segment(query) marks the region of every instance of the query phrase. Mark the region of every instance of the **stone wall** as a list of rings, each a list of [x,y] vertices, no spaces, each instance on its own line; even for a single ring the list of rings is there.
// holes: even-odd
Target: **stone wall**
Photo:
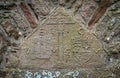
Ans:
[[[0,78],[35,78],[91,78],[119,78],[119,73],[120,45],[120,4],[119,0],[9,0],[11,1],[5,0],[1,0],[0,3]]]

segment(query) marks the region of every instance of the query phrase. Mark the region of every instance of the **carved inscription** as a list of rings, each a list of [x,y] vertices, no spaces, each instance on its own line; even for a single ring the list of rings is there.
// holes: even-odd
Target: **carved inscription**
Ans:
[[[55,68],[74,67],[79,66],[83,67],[83,65],[87,67],[99,65],[104,64],[100,62],[103,61],[96,53],[97,53],[100,48],[101,50],[101,45],[97,39],[91,34],[90,34],[87,32],[73,20],[72,19],[64,10],[63,8],[57,8],[56,10],[46,21],[28,40],[22,47],[22,49],[27,48],[28,48],[28,51],[26,51],[22,50],[20,59],[24,59],[22,58],[24,57],[25,61],[22,62],[24,63],[28,63],[25,66],[33,68],[34,67],[46,69]],[[51,20],[52,22],[54,17],[54,23],[55,24],[51,23]],[[96,60],[96,58],[98,58],[101,60]],[[23,56],[22,56],[23,54],[27,56]],[[64,20],[65,21],[63,21],[60,20]],[[96,44],[97,42],[97,46]],[[26,53],[28,54],[25,54]],[[92,63],[93,62],[95,63]]]

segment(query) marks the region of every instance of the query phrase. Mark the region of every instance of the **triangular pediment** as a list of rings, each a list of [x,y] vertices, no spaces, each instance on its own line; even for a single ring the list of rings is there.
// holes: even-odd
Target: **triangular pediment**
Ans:
[[[22,66],[22,67],[35,68],[51,69],[52,68],[77,67],[88,67],[99,66],[104,63],[103,62],[102,58],[99,57],[99,52],[98,51],[102,48],[100,43],[93,34],[91,34],[83,29],[82,26],[81,26],[73,20],[71,16],[67,14],[67,13],[62,7],[58,7],[44,23],[45,24],[41,25],[35,33],[29,37],[27,41],[21,46],[21,50],[20,54],[19,54]],[[97,59],[95,58],[99,58],[99,60]],[[98,54],[96,54],[97,52]]]

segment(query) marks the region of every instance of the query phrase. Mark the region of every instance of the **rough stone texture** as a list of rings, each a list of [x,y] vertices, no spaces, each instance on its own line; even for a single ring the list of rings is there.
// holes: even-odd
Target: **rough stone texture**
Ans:
[[[102,16],[103,16],[109,6],[110,7],[112,4],[113,3],[109,0],[101,0],[101,1],[98,8],[97,9],[92,17],[93,18],[89,21],[88,26],[91,27],[95,25],[93,24],[96,24]]]
[[[119,18],[120,10],[120,4],[119,0],[0,0],[0,57],[0,78],[119,78],[119,72],[120,48],[120,21],[119,23],[120,17]],[[94,25],[95,30],[90,30],[86,29],[87,25],[93,27]]]
[[[57,8],[41,27],[24,43],[22,44],[21,49],[23,51],[18,52],[19,58],[20,56],[21,67],[30,68],[35,68],[33,67],[46,69],[57,68],[65,68],[65,67],[69,68],[73,67],[74,68],[79,66],[88,68],[91,67],[99,67],[105,64],[105,59],[102,57],[103,53],[99,53],[102,49],[101,43],[97,40],[95,36],[86,31],[77,23],[69,16],[63,8]]]
[[[78,21],[84,24],[86,25],[84,26],[86,26],[92,17],[92,16],[97,8],[98,8],[98,4],[93,0],[68,0],[68,2],[66,2],[65,1],[66,0],[61,0],[60,3],[63,7],[63,4],[66,8],[66,9],[71,11],[71,13],[75,15],[75,17],[77,20]],[[63,1],[65,2],[63,2],[61,1]]]
[[[103,19],[101,20],[101,24],[100,22],[96,28],[96,33],[99,39],[101,39],[103,41],[103,45],[106,51],[107,52],[111,54],[113,54],[114,57],[117,58],[119,57],[119,53],[120,49],[119,51],[120,45],[120,39],[119,35],[120,31],[119,32],[120,28],[120,21],[119,23],[120,17],[119,19],[120,15],[119,17],[120,10],[119,12],[120,8],[116,7],[118,4],[119,3],[116,4],[112,6],[111,7],[105,15]]]

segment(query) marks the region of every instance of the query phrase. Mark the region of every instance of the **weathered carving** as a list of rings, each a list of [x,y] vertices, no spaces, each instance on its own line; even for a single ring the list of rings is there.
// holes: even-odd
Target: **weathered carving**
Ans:
[[[38,29],[21,47],[20,54],[18,52],[18,54],[20,57],[21,67],[28,68],[33,68],[35,67],[39,69],[40,68],[47,69],[56,68],[73,67],[78,66],[85,67],[100,66],[105,63],[104,62],[102,58],[98,56],[102,54],[98,51],[101,50],[101,45],[97,39],[91,34],[90,34],[83,29],[77,24],[75,22],[64,10],[63,8],[57,8],[55,12],[49,17],[43,25],[43,26]],[[52,22],[50,21],[54,19],[55,21]],[[97,59],[93,59],[95,58],[99,58],[99,60]],[[94,39],[94,43],[93,41]],[[24,62],[23,60],[24,58]],[[93,61],[93,65],[92,63]],[[65,21],[62,21],[63,20]],[[88,39],[89,38],[91,39]]]
[[[120,24],[119,20],[120,20],[119,16],[120,10],[119,11],[120,5],[119,0],[0,0],[0,57],[0,77],[5,78],[1,74],[5,75],[8,78],[20,78],[24,77],[28,78],[36,77],[34,78],[49,77],[57,77],[64,78],[68,77],[81,78],[85,77],[86,78],[95,78],[99,77],[101,78],[108,77],[117,77],[117,74],[106,70],[106,68],[112,67],[114,63],[118,63],[120,55]],[[86,26],[92,27],[96,22],[96,33],[94,34],[88,31],[88,29],[82,29]],[[106,61],[106,56],[104,56],[108,54],[109,59]],[[19,68],[23,69],[24,71],[20,70]],[[70,72],[67,72],[69,68]],[[110,6],[113,4],[112,8]],[[81,23],[83,26],[82,28]],[[95,31],[90,30],[93,32]]]

